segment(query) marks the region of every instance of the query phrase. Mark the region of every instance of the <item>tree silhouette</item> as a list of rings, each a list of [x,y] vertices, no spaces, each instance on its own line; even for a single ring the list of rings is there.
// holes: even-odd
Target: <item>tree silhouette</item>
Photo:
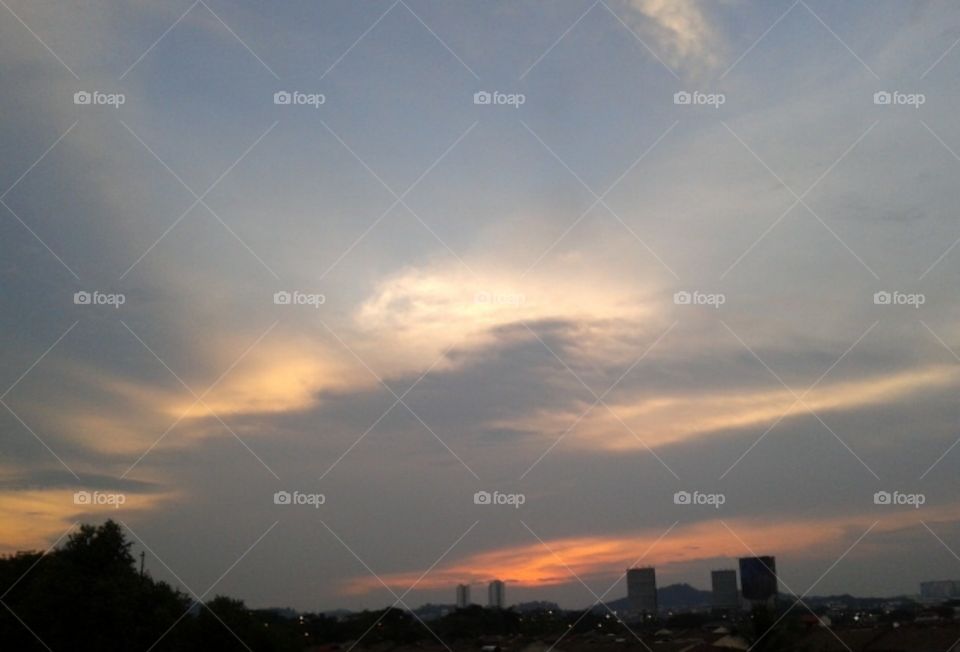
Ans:
[[[60,548],[48,553],[26,552],[0,558],[0,594],[5,608],[0,610],[0,649],[22,651],[66,650],[107,652],[151,649],[158,652],[183,652],[197,650],[247,650],[273,652],[299,649],[292,631],[262,626],[241,601],[223,597],[215,598],[197,613],[187,595],[163,582],[137,572],[129,543],[119,523],[109,520],[100,526],[82,525]]]

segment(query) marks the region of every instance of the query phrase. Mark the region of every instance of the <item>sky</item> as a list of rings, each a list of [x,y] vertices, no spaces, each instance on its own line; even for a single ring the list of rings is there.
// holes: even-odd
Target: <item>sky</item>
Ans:
[[[72,4],[3,0],[0,9],[0,553],[49,548],[84,522],[121,521],[152,574],[202,598],[225,593],[253,605],[319,610],[453,602],[456,583],[471,583],[479,603],[491,578],[506,580],[508,603],[544,598],[572,608],[625,595],[624,569],[654,564],[660,585],[683,581],[707,589],[710,571],[752,554],[775,554],[783,591],[872,595],[916,594],[920,580],[960,578],[958,395],[960,387],[960,225],[956,212],[960,174],[960,8],[950,1],[656,0],[290,2],[95,0]]]

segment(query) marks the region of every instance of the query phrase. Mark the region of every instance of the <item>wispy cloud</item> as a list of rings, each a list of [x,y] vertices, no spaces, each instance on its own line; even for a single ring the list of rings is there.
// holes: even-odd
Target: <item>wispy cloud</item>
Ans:
[[[629,390],[619,392],[609,403],[612,410],[592,410],[577,426],[571,444],[591,449],[612,450],[633,450],[679,443],[725,433],[736,437],[745,428],[768,426],[777,422],[810,415],[811,410],[818,413],[857,410],[865,407],[905,401],[923,392],[956,386],[959,372],[955,367],[937,366],[824,384],[814,389],[799,402],[796,396],[774,382],[774,389],[734,389],[707,388],[682,393],[658,392],[645,388],[632,400]],[[590,402],[559,412],[551,410],[524,417],[494,422],[490,426],[543,434],[547,438],[554,438],[573,424]]]

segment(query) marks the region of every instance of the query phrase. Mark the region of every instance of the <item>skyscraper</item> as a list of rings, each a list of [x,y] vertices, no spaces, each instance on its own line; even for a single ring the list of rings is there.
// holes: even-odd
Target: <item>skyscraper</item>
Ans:
[[[655,568],[651,567],[631,568],[627,570],[627,595],[631,611],[636,613],[651,614],[657,614],[657,594]]]
[[[737,583],[737,571],[733,569],[727,569],[723,570],[715,570],[711,572],[712,596],[712,608],[719,611],[731,611],[736,610],[739,606],[739,593]]]
[[[459,609],[464,609],[470,605],[470,586],[466,584],[459,584],[456,588],[456,607]]]
[[[503,609],[505,606],[505,583],[500,580],[494,580],[489,583],[488,590],[488,606],[491,608]]]
[[[776,570],[775,557],[770,556],[740,558],[739,563],[742,594],[745,599],[756,601],[765,601],[777,595],[778,589]]]

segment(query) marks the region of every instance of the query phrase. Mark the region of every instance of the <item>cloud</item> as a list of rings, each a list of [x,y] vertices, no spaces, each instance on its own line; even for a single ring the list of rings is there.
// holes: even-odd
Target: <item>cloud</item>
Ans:
[[[120,455],[139,453],[170,429],[170,437],[164,437],[164,446],[189,446],[200,438],[228,433],[216,417],[234,426],[232,417],[302,411],[318,406],[324,393],[368,391],[377,381],[350,357],[349,353],[334,342],[285,330],[282,325],[259,338],[254,333],[222,333],[212,344],[195,347],[193,373],[179,372],[176,377],[131,337],[126,343],[132,358],[144,363],[133,370],[97,368],[86,358],[50,361],[48,382],[62,392],[60,410],[45,410],[46,402],[26,395],[18,403],[32,421],[98,453]]]
[[[585,348],[609,338],[613,322],[658,323],[662,320],[650,298],[652,286],[632,285],[624,280],[585,270],[560,281],[545,268],[532,276],[504,265],[481,268],[474,274],[457,265],[406,268],[383,280],[369,298],[362,303],[355,316],[356,327],[366,340],[362,346],[395,370],[423,368],[449,347],[473,348],[492,342],[502,327],[555,319],[592,327],[581,332]],[[369,348],[375,343],[378,350]]]
[[[767,39],[731,75],[724,122],[798,193],[829,169],[809,200],[836,238],[800,206],[777,222],[793,199],[717,119],[689,120],[658,100],[659,83],[674,83],[659,68],[635,84],[601,76],[603,84],[637,93],[614,105],[642,107],[624,122],[582,110],[608,100],[570,67],[561,76],[535,75],[524,119],[586,180],[617,175],[676,117],[682,123],[604,199],[692,288],[722,290],[730,300],[721,312],[680,311],[670,301],[673,280],[618,222],[599,212],[573,223],[587,203],[567,171],[523,131],[502,131],[492,112],[409,197],[473,272],[397,213],[365,232],[390,201],[365,170],[306,114],[270,104],[274,80],[211,14],[198,5],[122,82],[130,101],[119,113],[87,111],[70,101],[78,88],[115,89],[118,77],[183,12],[133,0],[121,12],[74,11],[18,0],[10,5],[82,78],[78,84],[13,16],[0,26],[0,47],[11,92],[0,103],[11,151],[9,185],[74,121],[78,126],[17,185],[6,201],[83,279],[79,285],[12,215],[1,219],[5,388],[34,363],[75,318],[81,322],[5,399],[31,429],[89,483],[89,471],[116,477],[179,419],[134,473],[161,488],[132,487],[126,508],[142,508],[164,533],[209,529],[211,513],[231,520],[211,537],[241,530],[265,496],[264,520],[273,518],[271,477],[203,406],[117,322],[122,318],[199,394],[226,372],[204,401],[284,478],[308,478],[350,452],[328,480],[331,496],[351,488],[339,520],[391,568],[408,568],[432,523],[457,520],[447,498],[461,488],[463,469],[405,409],[393,409],[353,448],[359,437],[394,401],[364,364],[399,390],[436,364],[405,402],[483,477],[516,478],[593,401],[569,368],[598,393],[615,381],[676,318],[682,323],[604,400],[649,446],[671,447],[668,461],[685,476],[691,468],[717,473],[784,413],[790,434],[751,454],[758,477],[744,473],[738,481],[770,488],[738,504],[728,522],[752,544],[798,554],[844,534],[840,520],[786,522],[791,515],[837,509],[828,470],[847,471],[805,431],[807,411],[718,325],[719,314],[799,392],[828,368],[879,313],[869,300],[877,288],[844,245],[870,262],[890,289],[917,286],[929,299],[920,316],[957,350],[956,251],[920,284],[916,279],[957,238],[946,166],[956,162],[913,116],[872,106],[873,79],[815,22],[780,24],[789,39]],[[395,13],[325,81],[323,119],[392,186],[436,158],[477,116],[465,87],[403,71],[434,70],[443,58],[465,85],[472,81],[411,17]],[[918,476],[955,441],[952,358],[909,313],[889,310],[880,326],[804,400],[842,433],[868,446],[878,470]],[[548,458],[530,488],[554,498],[551,546],[582,575],[618,573],[660,532],[619,533],[637,494],[664,488],[637,439],[601,405]],[[776,16],[749,6],[721,34],[716,4],[692,0],[620,0],[618,12],[668,65],[691,77],[730,62],[726,45],[748,46]],[[357,2],[271,17],[289,48],[275,48],[249,11],[222,13],[225,21],[279,72],[300,70],[304,61],[334,61],[379,14]],[[31,474],[32,484],[0,484],[0,543],[7,548],[49,545],[75,518],[104,519],[112,508],[81,515],[63,478]],[[123,282],[116,279],[191,203],[186,192],[116,120],[119,116],[198,191],[228,167],[275,117],[280,123],[207,199],[228,225],[292,287],[325,290],[330,300],[320,311],[276,308],[272,277],[199,206]],[[931,5],[914,18],[857,16],[858,34],[883,55],[852,45],[874,68],[922,73],[953,41],[949,10]],[[490,526],[486,551],[436,571],[439,583],[503,576],[530,585],[569,582],[569,573],[535,541],[498,549],[500,532]],[[509,38],[488,64],[504,71],[530,54],[525,44],[558,37],[539,9],[510,5]],[[650,561],[675,565],[705,554],[742,552],[712,524],[680,528],[677,546],[652,551]],[[13,416],[0,409],[10,469],[59,469],[59,463]],[[957,95],[942,84],[956,49],[932,73],[924,120],[949,145],[959,141],[947,110]],[[349,571],[333,568],[315,583],[276,581],[276,600],[343,607],[335,582]],[[492,48],[452,12],[423,16],[465,61]],[[130,295],[122,312],[76,311],[69,298],[78,288],[116,286]],[[592,78],[620,50],[602,43],[579,57]],[[320,276],[361,233],[367,236],[326,281]],[[221,542],[190,547],[185,557],[222,557]],[[380,55],[389,55],[403,84],[385,86]],[[925,562],[918,558],[891,587],[902,591]],[[928,479],[949,491],[948,457]],[[840,162],[839,158],[876,117],[883,122]],[[784,518],[769,527],[742,519],[759,511]],[[250,509],[234,514],[222,506],[245,491]],[[163,502],[166,487],[189,494],[190,505]],[[275,319],[282,323],[233,367],[238,358]],[[375,527],[357,516],[366,502],[381,515]],[[307,531],[284,542],[280,554],[296,554]],[[598,149],[563,141],[574,129]],[[260,597],[265,583],[243,581],[239,588]],[[542,102],[557,83],[569,101]],[[384,520],[398,537],[380,548]],[[748,251],[726,280],[717,277]],[[408,27],[418,36],[391,39]]]
[[[55,488],[0,490],[0,554],[32,549],[45,549],[72,525],[81,522],[101,521],[110,518],[129,518],[133,514],[156,510],[177,497],[175,492],[154,493],[112,489],[84,489],[80,486],[71,489]],[[75,500],[75,492],[84,491],[89,495],[104,496],[104,500],[98,504],[78,504]],[[123,495],[123,504],[117,507],[110,496]]]
[[[532,541],[469,555],[433,570],[416,585],[421,589],[438,589],[451,587],[458,583],[483,583],[497,577],[519,587],[541,587],[574,583],[577,576],[585,582],[597,579],[615,580],[627,567],[639,564],[657,566],[659,570],[703,560],[737,558],[755,553],[797,557],[812,556],[835,549],[839,553],[876,521],[870,514],[816,519],[765,520],[741,518],[708,520],[676,526],[663,536],[668,526],[626,534],[545,539],[543,544],[531,536]],[[345,582],[344,590],[351,594],[362,594],[382,588],[381,580],[395,590],[406,590],[420,578],[421,572],[382,573],[379,579],[361,575]],[[876,527],[874,534],[893,532],[917,526],[916,515],[911,509],[887,515]],[[930,518],[955,518],[956,505],[930,509]]]
[[[571,440],[588,449],[630,450],[661,446],[701,438],[726,431],[732,436],[744,428],[771,425],[781,420],[806,415],[812,410],[818,413],[849,410],[901,401],[926,390],[954,386],[959,378],[954,367],[932,366],[892,373],[865,375],[857,379],[822,384],[804,396],[802,404],[787,389],[721,389],[709,388],[685,392],[655,392],[643,387],[633,399],[628,391],[607,402],[612,410],[596,408],[579,422]],[[566,409],[539,412],[519,418],[492,422],[491,427],[538,433],[551,438],[568,429],[591,404],[578,402]]]
[[[455,266],[408,267],[384,279],[353,313],[329,325],[334,335],[315,327],[305,334],[302,329],[281,327],[253,345],[256,335],[233,333],[221,335],[213,345],[197,349],[195,357],[202,367],[196,375],[182,377],[195,393],[204,395],[201,403],[144,350],[134,352],[155,367],[160,376],[136,377],[126,372],[98,369],[93,383],[80,381],[91,376],[84,361],[64,363],[62,371],[72,385],[84,388],[84,394],[66,409],[45,418],[57,421],[59,429],[98,451],[131,453],[144,448],[177,421],[178,435],[166,444],[183,446],[200,437],[227,432],[215,422],[214,413],[230,423],[230,415],[265,415],[310,410],[337,394],[370,392],[379,386],[378,376],[385,379],[414,378],[431,367],[435,373],[478,362],[474,355],[443,355],[453,349],[466,353],[518,339],[533,340],[533,335],[521,323],[542,324],[542,320],[559,319],[568,339],[578,339],[579,355],[592,360],[619,359],[627,346],[620,335],[646,321],[659,322],[651,303],[637,290],[594,274],[558,283],[546,273],[520,280],[520,274],[506,269],[486,271],[478,278]]]
[[[682,68],[694,72],[715,67],[721,59],[722,51],[722,39],[702,10],[698,0],[629,0],[629,6],[648,20],[640,21],[640,27],[654,37],[659,47],[658,53],[672,68]]]

